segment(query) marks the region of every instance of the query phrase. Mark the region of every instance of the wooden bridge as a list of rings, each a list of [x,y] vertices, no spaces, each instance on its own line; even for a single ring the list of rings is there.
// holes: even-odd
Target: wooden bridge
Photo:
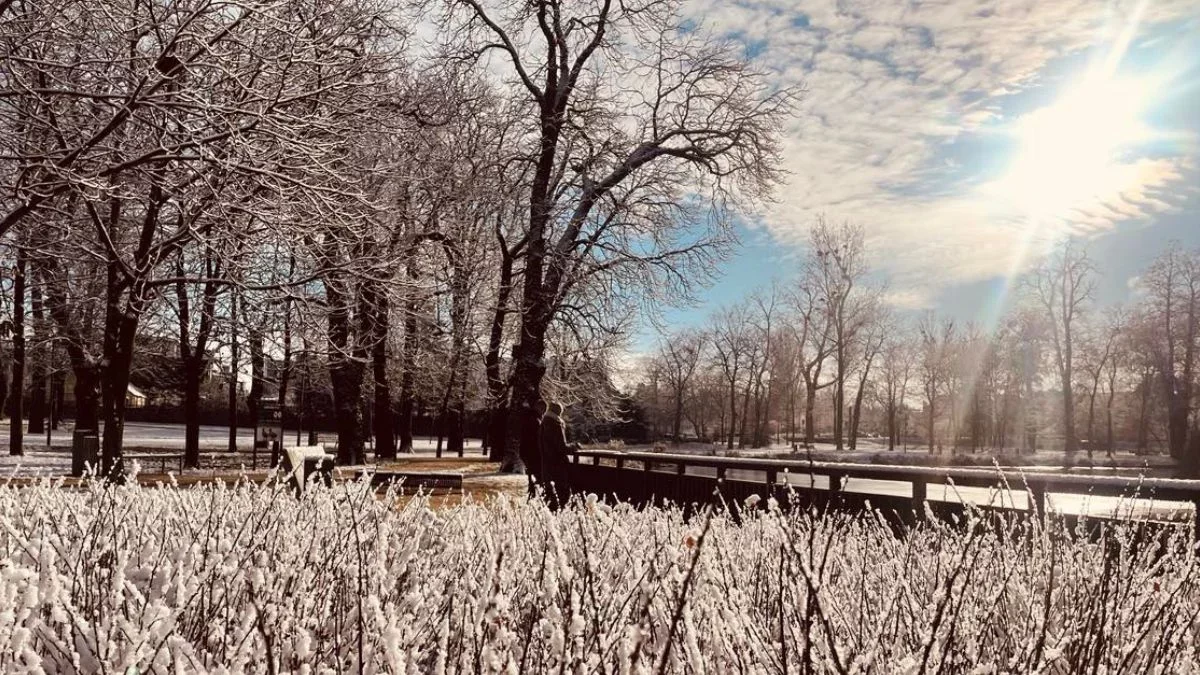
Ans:
[[[672,504],[689,508],[705,504],[722,504],[737,512],[756,494],[760,509],[772,497],[784,508],[876,509],[897,522],[910,523],[930,513],[942,518],[961,517],[970,502],[984,510],[1040,514],[1055,513],[1072,523],[1085,516],[1094,521],[1129,519],[1184,525],[1191,523],[1200,533],[1200,480],[1070,474],[1060,472],[813,462],[803,460],[721,457],[663,453],[580,450],[573,455],[571,479],[574,489],[639,504]]]

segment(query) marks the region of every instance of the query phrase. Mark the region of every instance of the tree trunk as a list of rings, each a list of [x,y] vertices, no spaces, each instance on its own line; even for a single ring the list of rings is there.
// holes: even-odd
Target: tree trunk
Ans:
[[[1037,422],[1033,384],[1032,373],[1027,372],[1024,387],[1023,407],[1025,447],[1028,453],[1035,453],[1037,449]]]
[[[8,366],[2,359],[4,353],[0,352],[0,417],[8,410],[6,406],[9,394],[9,389],[7,377]]]
[[[928,438],[928,450],[931,455],[935,451],[935,446],[936,406],[931,398],[928,405],[929,410],[928,411],[927,430]]]
[[[51,391],[50,402],[50,422],[52,430],[58,430],[59,426],[63,421],[65,405],[66,377],[66,372],[62,369],[55,368],[52,372],[50,380]]]
[[[123,436],[127,394],[133,357],[133,350],[141,312],[139,298],[145,297],[145,289],[136,287],[130,290],[130,296],[124,309],[119,308],[110,288],[110,311],[117,310],[119,314],[107,321],[102,388],[102,406],[104,417],[104,426],[101,457],[101,474],[111,480],[123,480],[124,475],[123,452]]]
[[[288,296],[284,300],[284,311],[282,331],[282,354],[278,388],[278,405],[281,412],[281,421],[285,418],[284,411],[287,404],[287,396],[289,389],[293,364],[292,297]],[[295,276],[296,259],[294,254],[289,257],[289,271],[288,278],[290,282]],[[283,443],[281,438],[280,445]]]
[[[327,320],[329,349],[328,359],[338,440],[337,461],[340,465],[360,464],[365,461],[363,429],[362,393],[364,362],[355,356],[360,347],[351,344],[350,307],[350,296],[327,280],[326,285],[326,298],[330,307]]]
[[[545,371],[543,356],[545,350],[544,327],[532,325],[524,331],[522,341],[514,349],[514,366],[510,389],[515,428],[509,428],[510,435],[515,434],[515,438],[510,437],[508,446],[510,450],[502,462],[502,471],[533,473],[537,471],[539,414],[540,385]],[[518,456],[512,456],[511,448],[518,449]]]
[[[862,403],[865,387],[860,385],[859,389],[856,393],[851,414],[851,424],[849,432],[849,446],[851,450],[856,450],[859,431]]]
[[[863,397],[865,392],[865,388],[877,349],[871,349],[869,344],[868,347],[869,350],[859,382],[853,405],[849,438],[850,449],[854,451],[857,447],[857,439],[859,431],[860,419]],[[882,337],[879,342],[882,344]]]
[[[898,435],[897,420],[897,407],[894,397],[889,401],[887,408],[888,424],[888,450],[894,452]]]
[[[123,415],[132,355],[130,350],[122,349],[125,317],[121,307],[121,300],[125,285],[122,283],[117,262],[110,259],[107,266],[105,320],[102,344],[102,363],[100,373],[101,414],[104,424],[101,446],[100,475],[111,480],[118,480],[123,470],[121,460],[121,448],[123,441]]]
[[[395,433],[395,425],[387,367],[388,357],[388,335],[390,331],[389,304],[386,297],[381,293],[373,295],[371,305],[372,319],[371,352],[373,390],[373,406],[372,421],[375,440],[375,456],[381,459],[395,459],[397,455]]]
[[[1106,407],[1106,453],[1109,458],[1113,457],[1115,448],[1114,447],[1113,408],[1115,395],[1116,377],[1115,373],[1116,367],[1115,361],[1112,366],[1112,370],[1109,378],[1105,409]]]
[[[45,283],[45,307],[55,326],[67,355],[70,368],[74,375],[75,429],[98,432],[100,428],[100,366],[97,359],[84,349],[89,345],[80,332],[80,327],[67,304],[67,285],[65,275],[54,260],[42,261],[47,267],[39,274]],[[55,403],[51,423],[53,429],[61,419],[65,394],[65,372],[57,369],[52,376],[53,399]],[[0,388],[0,394],[6,393],[6,389]]]
[[[834,432],[835,449],[839,451],[843,450],[843,418],[844,406],[845,356],[842,344],[842,338],[839,333],[838,340],[835,388],[834,393]]]
[[[204,273],[207,280],[203,285],[198,329],[194,345],[191,336],[191,304],[185,279],[186,273],[182,252],[177,260],[176,267],[177,282],[175,288],[179,321],[179,348],[180,360],[183,370],[183,399],[185,430],[184,466],[188,468],[200,468],[199,430],[200,422],[200,390],[209,361],[208,356],[209,337],[215,320],[216,303],[219,287],[216,281],[217,266],[211,249],[206,249],[204,260]]]
[[[185,431],[184,466],[188,468],[200,468],[200,447],[199,443],[200,419],[200,389],[202,382],[204,366],[203,356],[189,356],[183,360],[184,380],[184,395],[183,399]]]
[[[1178,393],[1178,388],[1173,388],[1167,396],[1168,434],[1168,442],[1170,455],[1177,460],[1181,461],[1186,459],[1189,409],[1189,402]]]
[[[447,412],[446,428],[447,440],[447,452],[456,454],[460,457],[465,456],[464,402],[460,394],[456,394]]]
[[[548,67],[546,71],[547,93],[539,103],[539,145],[537,159],[530,185],[529,216],[522,290],[520,340],[514,347],[514,362],[510,382],[510,414],[515,416],[515,425],[509,424],[510,440],[517,441],[506,446],[501,469],[509,472],[536,471],[540,467],[526,466],[526,459],[538,456],[538,402],[540,398],[540,385],[545,372],[545,335],[553,317],[555,288],[547,288],[545,281],[546,238],[550,221],[553,198],[551,190],[558,145],[570,92],[549,96],[549,92],[559,87],[557,67]]]
[[[336,418],[336,428],[338,441],[337,462],[341,465],[361,464],[365,462],[362,404],[363,365],[349,358],[340,358],[335,365],[331,363],[330,372]]]
[[[730,423],[728,429],[727,449],[732,450],[734,446],[734,439],[737,428],[737,418],[736,385],[732,380],[730,386],[729,401]]]
[[[26,358],[25,324],[24,322],[26,290],[25,286],[27,262],[25,250],[18,247],[13,282],[12,342],[12,358],[9,403],[10,431],[10,455],[23,455],[23,401]]]
[[[1088,404],[1087,437],[1088,446],[1086,452],[1089,459],[1093,458],[1093,454],[1095,441],[1094,431],[1095,401],[1098,388],[1099,378],[1097,378],[1090,390]]]
[[[1068,369],[1068,374],[1064,375],[1063,390],[1064,428],[1064,449],[1068,456],[1072,455],[1078,450],[1078,441],[1076,434],[1074,414],[1073,387],[1069,378],[1071,377]]]
[[[493,311],[487,351],[484,360],[487,389],[487,400],[488,416],[486,439],[490,461],[499,462],[506,456],[507,430],[507,398],[505,394],[505,383],[500,371],[500,351],[502,346],[504,323],[508,310],[508,301],[511,294],[513,260],[501,240],[502,257],[496,305]]]
[[[811,448],[815,442],[815,420],[816,388],[807,384],[805,399],[805,442],[806,446]]]
[[[679,445],[680,441],[681,429],[683,413],[683,403],[682,386],[676,393],[674,404],[673,423],[673,437],[675,445]]]
[[[401,364],[402,368],[399,397],[399,417],[397,421],[397,434],[399,438],[399,453],[413,453],[413,420],[415,405],[414,376],[418,339],[417,302],[411,297],[405,302],[404,335]],[[416,278],[410,262],[409,280]]]
[[[749,404],[751,396],[751,387],[748,383],[744,390],[742,407],[740,421],[741,426],[738,433],[739,439],[739,448],[745,448],[749,439],[747,437],[747,431],[749,419]]]
[[[1113,415],[1112,406],[1113,408],[1113,396],[1110,392],[1106,406],[1106,453],[1109,458],[1113,457],[1114,453],[1114,438]]]
[[[238,379],[239,357],[238,332],[238,296],[236,292],[231,296],[230,319],[231,334],[230,343],[230,379],[228,385],[227,403],[228,425],[228,443],[227,448],[230,453],[237,452],[238,408]]]
[[[46,329],[42,299],[41,288],[35,283],[30,289],[35,344],[38,350],[32,361],[33,370],[31,376],[30,407],[28,413],[28,433],[31,435],[44,433],[46,426],[49,364],[52,347]]]
[[[1139,454],[1146,454],[1148,451],[1150,388],[1150,383],[1147,375],[1143,374],[1140,390],[1140,402],[1137,425],[1137,450]]]
[[[443,239],[443,247],[452,270],[451,291],[451,356],[448,383],[442,413],[443,426],[447,439],[447,453],[463,456],[465,445],[463,422],[465,404],[464,377],[463,370],[466,359],[468,326],[468,294],[469,290],[466,266],[455,243],[449,239]]]
[[[264,368],[265,364],[264,339],[262,328],[256,324],[249,328],[248,341],[248,346],[251,370],[251,383],[247,398],[247,404],[249,417],[248,424],[257,433],[260,422],[260,409],[264,386]],[[257,435],[254,442],[258,443]]]

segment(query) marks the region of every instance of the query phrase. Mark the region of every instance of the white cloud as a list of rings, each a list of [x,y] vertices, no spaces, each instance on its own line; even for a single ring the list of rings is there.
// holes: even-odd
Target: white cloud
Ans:
[[[942,145],[998,121],[1000,97],[1032,86],[1045,66],[1057,58],[1117,40],[1135,13],[1135,2],[1099,3],[1089,0],[995,0],[874,3],[856,0],[825,0],[798,4],[788,0],[730,3],[723,0],[692,0],[686,10],[715,30],[767,46],[757,58],[783,83],[804,83],[809,92],[789,130],[784,152],[790,179],[767,218],[767,227],[781,242],[802,245],[816,213],[860,222],[867,228],[878,265],[892,276],[894,302],[903,306],[924,307],[939,290],[953,284],[983,279],[1017,270],[1064,232],[1093,233],[1106,231],[1120,220],[1149,218],[1175,207],[1170,196],[1193,169],[1186,157],[1134,158],[1112,167],[1095,188],[1056,217],[1032,221],[995,193],[995,183],[931,192],[924,184],[934,170],[940,176],[974,168],[938,160]],[[1143,27],[1199,13],[1191,0],[1148,3],[1140,17]]]

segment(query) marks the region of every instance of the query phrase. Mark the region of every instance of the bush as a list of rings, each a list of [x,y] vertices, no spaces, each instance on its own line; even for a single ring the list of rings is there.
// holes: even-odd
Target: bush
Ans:
[[[0,672],[203,672],[489,672],[654,673],[789,672],[1092,672],[1194,672],[1200,597],[1190,531],[1170,533],[1159,547],[1136,546],[1132,526],[1119,526],[1090,541],[1051,523],[1046,529],[1013,522],[998,530],[980,523],[924,525],[899,538],[874,515],[783,514],[768,506],[738,524],[704,513],[687,522],[679,510],[645,509],[583,501],[557,515],[539,504],[500,498],[434,512],[425,499],[378,495],[360,483],[313,490],[298,503],[285,489],[244,484],[187,489],[91,486],[77,492],[44,482],[32,488],[0,487]]]

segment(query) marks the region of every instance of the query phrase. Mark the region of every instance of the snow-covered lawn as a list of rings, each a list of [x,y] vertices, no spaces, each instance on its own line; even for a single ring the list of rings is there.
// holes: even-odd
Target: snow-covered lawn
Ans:
[[[356,482],[312,491],[299,503],[286,491],[250,485],[180,488],[102,487],[68,491],[47,483],[31,488],[0,488],[0,672],[602,673],[951,672],[1196,672],[1200,601],[1192,531],[1179,530],[1155,546],[1134,546],[1130,525],[1090,542],[1058,529],[993,528],[931,524],[900,538],[872,516],[780,514],[768,508],[740,524],[702,514],[686,522],[678,511],[612,507],[585,501],[558,515],[535,503],[501,497],[433,511],[423,499],[382,498]]]

